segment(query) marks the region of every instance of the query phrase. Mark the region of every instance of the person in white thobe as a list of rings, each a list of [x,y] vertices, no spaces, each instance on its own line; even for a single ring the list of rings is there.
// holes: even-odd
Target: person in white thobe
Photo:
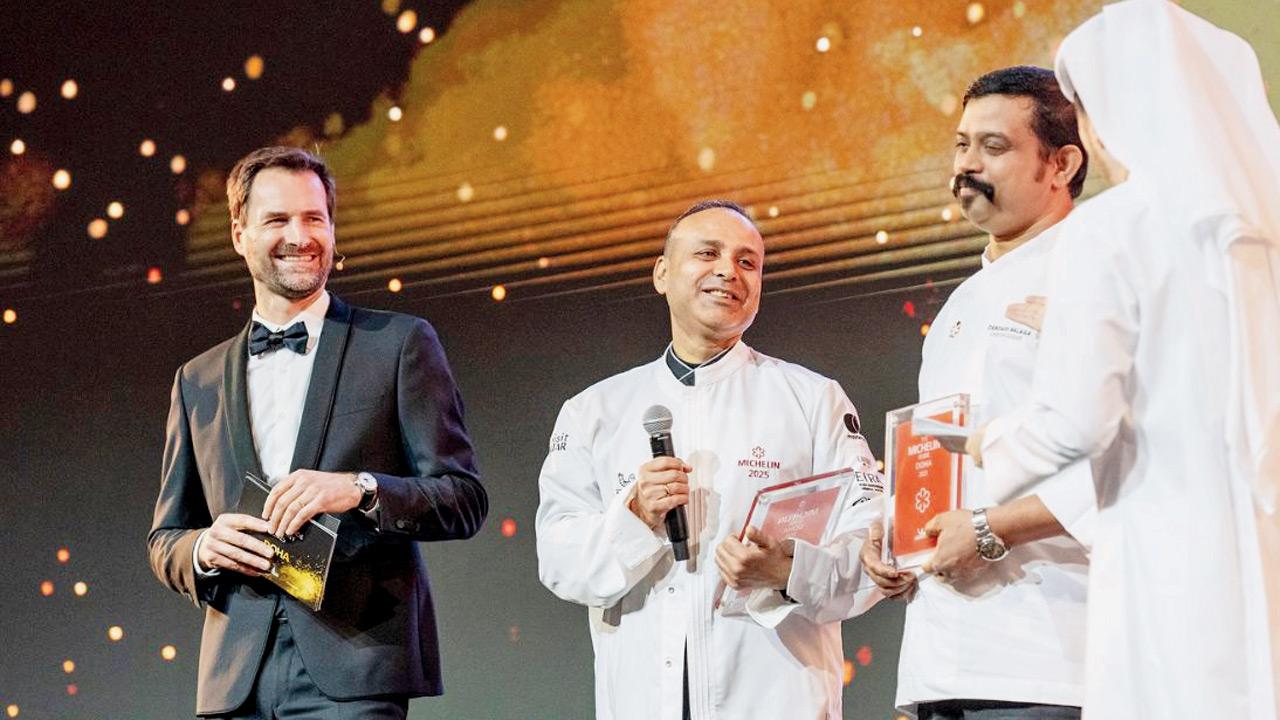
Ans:
[[[838,383],[796,365],[765,356],[740,341],[758,306],[763,244],[749,218],[726,203],[689,212],[675,223],[654,283],[669,298],[674,340],[661,358],[595,384],[563,404],[539,480],[540,500],[536,521],[540,580],[559,597],[587,607],[594,654],[596,718],[645,720],[785,718],[835,720],[842,717],[843,658],[840,622],[879,598],[875,589],[859,590],[861,533],[876,515],[881,488],[872,455],[858,429],[857,413]],[[845,467],[859,470],[859,480],[841,512],[833,543],[819,547],[796,540],[784,572],[768,583],[751,583],[751,564],[734,560],[761,551],[736,542],[758,489]],[[687,510],[690,559],[677,563],[662,522],[647,523],[648,512],[635,504],[648,496],[663,499],[662,512],[678,503]],[[642,420],[651,405],[666,405],[673,418],[674,466],[653,460]],[[751,591],[747,617],[724,617],[713,607],[727,579]]]
[[[1110,5],[1063,40],[1056,67],[1064,93],[1081,107],[1081,134],[1116,186],[1081,206],[1062,225],[1031,403],[991,423],[969,445],[984,465],[988,485],[1004,496],[1017,495],[1070,462],[1112,446],[1122,459],[1122,471],[1097,483],[1100,507],[1091,560],[1085,715],[1092,718],[1235,718],[1258,720],[1277,718],[1276,666],[1278,522],[1274,504],[1280,466],[1280,130],[1266,102],[1256,57],[1244,41],[1163,0],[1131,0]]]

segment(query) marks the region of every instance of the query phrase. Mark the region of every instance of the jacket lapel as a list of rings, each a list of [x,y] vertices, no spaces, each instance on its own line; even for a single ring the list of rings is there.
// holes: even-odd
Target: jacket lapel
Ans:
[[[318,344],[294,452],[290,467],[291,471],[301,468],[318,469],[329,424],[349,334],[352,312],[350,307],[335,295],[331,295],[331,302],[325,318],[323,331]]]
[[[222,392],[222,403],[231,453],[238,476],[223,488],[228,507],[234,507],[238,501],[245,474],[251,472],[258,476],[263,477],[253,438],[247,393],[247,342],[250,324],[246,324],[244,330],[235,337],[230,345],[225,359]]]

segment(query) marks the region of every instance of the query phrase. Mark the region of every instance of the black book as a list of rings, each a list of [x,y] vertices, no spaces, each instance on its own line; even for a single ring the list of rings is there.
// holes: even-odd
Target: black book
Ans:
[[[252,536],[262,540],[273,548],[275,555],[270,572],[264,577],[313,610],[318,611],[322,604],[340,522],[339,518],[329,514],[322,514],[309,521],[297,534],[282,540],[266,533],[248,532]],[[270,490],[268,485],[251,473],[247,473],[237,509],[238,513],[260,517]]]

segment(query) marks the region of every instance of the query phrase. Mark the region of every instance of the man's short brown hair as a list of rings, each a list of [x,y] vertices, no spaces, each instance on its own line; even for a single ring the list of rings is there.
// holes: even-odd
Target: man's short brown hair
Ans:
[[[230,217],[234,221],[244,222],[247,205],[253,182],[258,173],[269,168],[280,168],[295,172],[313,172],[321,181],[325,189],[329,222],[333,224],[336,203],[334,178],[324,161],[316,155],[300,148],[285,146],[271,146],[255,150],[237,162],[230,172],[227,182],[227,193]]]

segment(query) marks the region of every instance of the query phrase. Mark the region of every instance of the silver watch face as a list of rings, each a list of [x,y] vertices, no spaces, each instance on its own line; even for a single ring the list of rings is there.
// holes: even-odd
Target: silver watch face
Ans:
[[[1007,554],[1008,549],[993,538],[984,538],[983,542],[979,543],[978,552],[983,559],[993,561],[1001,559]]]
[[[371,476],[364,473],[356,475],[356,484],[361,490],[366,495],[374,493],[377,488],[376,480]]]

